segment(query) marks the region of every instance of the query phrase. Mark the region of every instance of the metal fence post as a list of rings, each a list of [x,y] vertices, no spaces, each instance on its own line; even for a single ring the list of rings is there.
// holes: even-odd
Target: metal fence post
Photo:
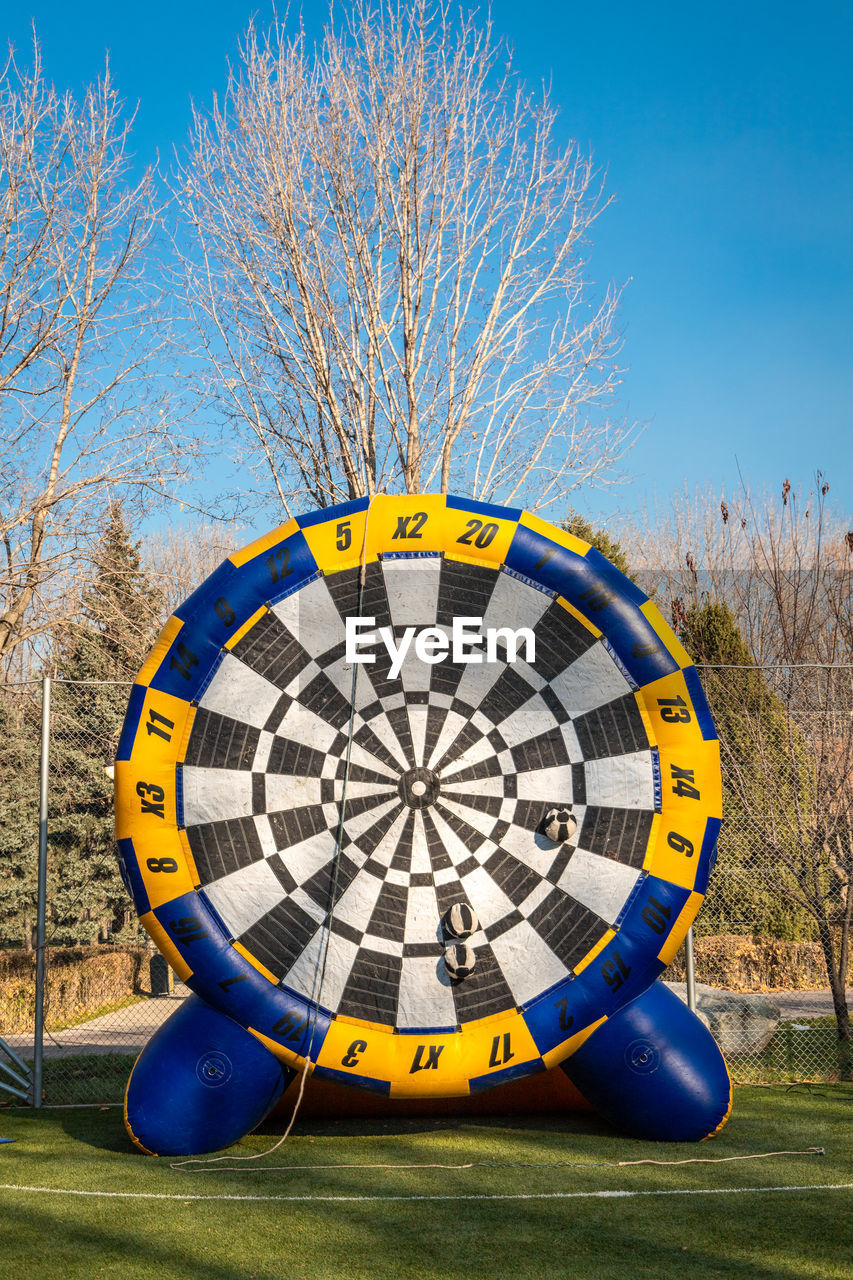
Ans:
[[[33,1079],[33,1107],[40,1108],[42,1101],[42,1087],[46,927],[48,791],[51,691],[51,678],[45,675],[42,682],[42,711],[41,734],[38,867],[37,898],[36,979],[35,1004]]]
[[[695,1012],[696,1006],[695,972],[694,959],[693,932],[692,927],[688,930],[685,940],[686,984],[687,1003],[690,1010]]]

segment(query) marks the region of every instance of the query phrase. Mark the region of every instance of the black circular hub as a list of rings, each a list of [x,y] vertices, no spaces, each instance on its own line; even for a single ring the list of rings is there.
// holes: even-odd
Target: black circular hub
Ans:
[[[399,794],[404,803],[415,809],[421,809],[433,804],[439,795],[440,785],[437,775],[427,768],[417,767],[408,771],[401,776],[398,785]]]

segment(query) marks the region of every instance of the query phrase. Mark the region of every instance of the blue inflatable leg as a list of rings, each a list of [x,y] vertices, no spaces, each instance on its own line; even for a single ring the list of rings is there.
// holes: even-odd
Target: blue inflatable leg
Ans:
[[[700,1019],[662,983],[657,982],[604,1023],[561,1068],[585,1097],[612,1125],[639,1138],[670,1142],[695,1141],[709,1136],[725,1123],[731,1107],[731,1085],[725,1062],[715,1040]]]
[[[194,995],[188,998],[152,1037],[136,1061],[129,1080],[125,1100],[125,1123],[130,1137],[141,1150],[153,1155],[181,1155],[204,1154],[230,1146],[258,1125],[274,1105],[293,1076],[253,1035]]]

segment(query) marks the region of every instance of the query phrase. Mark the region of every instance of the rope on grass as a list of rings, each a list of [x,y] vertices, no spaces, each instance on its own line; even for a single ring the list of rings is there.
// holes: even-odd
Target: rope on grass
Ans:
[[[311,1004],[312,1008],[310,1037],[301,1068],[298,1091],[287,1126],[279,1139],[267,1150],[249,1155],[193,1158],[171,1163],[169,1168],[178,1169],[188,1165],[206,1165],[229,1159],[249,1162],[271,1154],[277,1150],[290,1135],[302,1102],[307,1079],[313,1065],[311,1056],[315,1037],[318,1013],[327,964],[339,878],[340,858],[345,833],[344,822],[350,772],[359,664],[353,663],[351,690],[351,708],[347,736],[347,745],[335,850],[333,858],[328,910],[324,924],[325,931],[313,974]],[[358,614],[362,612],[366,575],[367,538],[370,512],[369,506],[366,514],[361,554],[358,602]],[[198,1172],[216,1172],[216,1169],[199,1169]],[[250,1172],[235,1166],[229,1167],[238,1171]]]
[[[751,1194],[797,1192],[813,1193],[822,1191],[853,1190],[853,1183],[836,1184],[788,1185],[756,1187],[610,1190],[567,1192],[436,1194],[346,1195],[294,1195],[221,1193],[217,1194],[106,1191],[32,1186],[16,1184],[0,1184],[0,1191],[95,1197],[189,1202],[196,1201],[274,1202],[358,1202],[440,1202],[562,1200],[586,1198],[624,1198]]]
[[[360,1169],[367,1170],[431,1170],[463,1171],[478,1168],[508,1169],[513,1168],[620,1168],[645,1164],[665,1166],[698,1163],[717,1163],[785,1156],[826,1155],[825,1148],[812,1147],[805,1150],[766,1152],[723,1157],[689,1158],[671,1161],[650,1159],[617,1162],[561,1161],[523,1162],[475,1161],[458,1164],[430,1163],[375,1163],[301,1164],[281,1166],[261,1166],[253,1170],[239,1165],[220,1165],[216,1168],[200,1168],[192,1171],[198,1173],[242,1172],[246,1173],[282,1171],[323,1171]],[[194,1161],[184,1161],[170,1164],[171,1169],[180,1169]],[[212,1164],[230,1157],[225,1156],[206,1162]],[[249,1160],[258,1156],[230,1158]],[[257,1153],[262,1156],[271,1152]]]
[[[801,1151],[783,1151],[756,1153],[724,1157],[687,1158],[679,1160],[666,1160],[645,1159],[629,1161],[619,1161],[617,1167],[624,1167],[634,1165],[658,1165],[665,1166],[698,1163],[717,1163],[785,1156],[826,1155],[825,1148],[821,1147],[811,1147]]]
[[[408,1164],[382,1163],[303,1164],[280,1166],[261,1166],[255,1169],[226,1165],[215,1168],[194,1169],[193,1173],[208,1173],[233,1172],[254,1173],[280,1171],[299,1171],[362,1170],[427,1170],[462,1171],[480,1168],[508,1169],[513,1168],[585,1168],[618,1167],[611,1162],[567,1161],[533,1162],[472,1161],[459,1164],[429,1163],[414,1163]],[[182,1164],[172,1164],[169,1168],[181,1168]]]

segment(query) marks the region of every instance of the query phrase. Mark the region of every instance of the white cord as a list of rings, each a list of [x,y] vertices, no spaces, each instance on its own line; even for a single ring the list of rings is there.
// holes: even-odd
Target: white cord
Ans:
[[[332,929],[332,921],[337,891],[340,856],[343,845],[346,797],[350,770],[359,663],[353,663],[351,690],[351,703],[340,810],[330,887],[329,907],[322,927],[324,931],[312,981],[311,1004],[311,1031],[308,1046],[303,1060],[298,1091],[286,1129],[273,1146],[261,1152],[243,1156],[230,1155],[206,1158],[194,1158],[169,1164],[171,1169],[198,1164],[214,1164],[227,1159],[245,1161],[257,1160],[276,1151],[290,1135],[303,1099],[306,1081],[313,1063],[311,1058],[316,1030],[319,1006],[328,958]],[[367,505],[360,562],[359,593],[359,614],[362,606],[366,575],[367,535],[371,506]],[[219,1170],[200,1169],[199,1172]]]

